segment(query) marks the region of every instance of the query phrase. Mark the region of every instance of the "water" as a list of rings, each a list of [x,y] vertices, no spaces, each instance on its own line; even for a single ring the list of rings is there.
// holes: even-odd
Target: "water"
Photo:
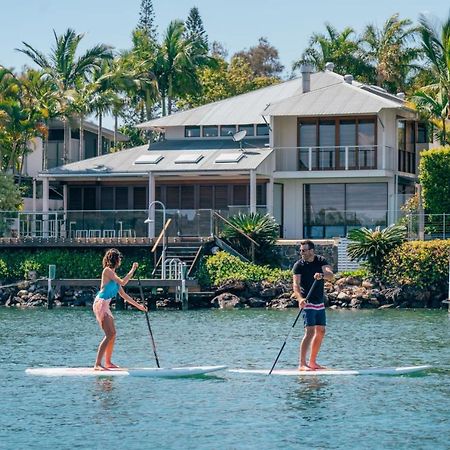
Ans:
[[[423,375],[391,377],[370,376],[358,377],[272,377],[241,375],[224,372],[217,375],[183,379],[121,378],[46,378],[25,376],[25,368],[35,366],[88,366],[93,364],[96,350],[101,334],[89,309],[21,310],[1,308],[0,316],[0,449],[273,449],[277,448],[346,449],[449,449],[450,369],[449,363],[450,321],[446,311],[328,311],[328,333],[322,349],[320,363],[342,368],[420,364],[433,364],[436,368]],[[296,311],[277,311],[255,310],[233,311],[189,311],[191,312],[158,311],[150,315],[160,361],[165,366],[226,364],[230,367],[269,368],[275,357],[295,317]],[[123,311],[115,313],[118,335],[114,361],[125,366],[155,366],[145,317],[137,311]],[[293,331],[277,367],[295,366],[297,358],[298,339],[302,331],[300,326]]]

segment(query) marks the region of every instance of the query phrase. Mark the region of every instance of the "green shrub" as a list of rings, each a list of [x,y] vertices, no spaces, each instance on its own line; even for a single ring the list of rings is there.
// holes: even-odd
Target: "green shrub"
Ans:
[[[419,171],[419,179],[421,184],[425,209],[428,213],[435,214],[450,213],[450,147],[442,147],[421,152]]]
[[[351,271],[347,271],[339,272],[339,275],[343,277],[355,277],[363,279],[369,277],[369,273],[367,269],[363,268],[361,268]]]
[[[450,240],[437,240],[433,241],[417,241],[405,242],[398,247],[391,251],[385,260],[383,267],[383,279],[394,284],[407,285],[413,285],[423,289],[444,290],[447,288],[448,278],[448,260],[450,252]]]
[[[277,268],[273,269],[268,266],[261,266],[250,263],[245,263],[238,258],[225,252],[220,252],[205,259],[204,267],[200,272],[203,282],[209,281],[210,284],[216,286],[226,281],[231,280],[251,281],[256,282],[265,280],[269,282],[275,282],[283,280],[291,280],[293,273],[289,270],[282,270]]]
[[[69,249],[64,248],[60,249],[4,249],[0,250],[0,279],[17,280],[26,278],[30,270],[35,270],[38,277],[48,277],[48,266],[52,264],[56,265],[56,278],[74,278],[78,279],[93,278],[99,278],[102,271],[102,259],[105,252],[104,248],[92,249],[73,248]],[[142,277],[150,277],[153,264],[153,258],[148,249],[126,249],[122,251],[124,258],[122,265],[118,271],[119,274],[124,274],[130,269],[133,262],[137,261],[139,264],[138,274]],[[7,268],[2,268],[2,261]]]

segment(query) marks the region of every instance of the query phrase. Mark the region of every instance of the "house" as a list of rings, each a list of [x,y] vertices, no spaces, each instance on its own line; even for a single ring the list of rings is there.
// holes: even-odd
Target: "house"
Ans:
[[[31,152],[25,156],[23,168],[23,180],[29,180],[31,184],[43,170],[54,168],[63,164],[64,134],[64,125],[61,120],[53,119],[48,123],[48,139],[46,141],[41,138],[36,138],[31,141],[29,145]],[[97,155],[98,149],[98,139],[99,131],[97,125],[89,121],[83,121],[83,145],[80,145],[80,124],[71,123],[70,130],[71,139],[68,142],[68,158],[70,163],[93,157]],[[102,137],[102,154],[107,154],[114,145],[114,142],[124,142],[128,140],[128,137],[121,133],[103,127],[101,131]],[[31,196],[24,198],[24,209],[29,211],[42,209],[42,200],[35,195],[35,203],[33,208],[33,202]],[[50,197],[50,204],[52,209],[58,209],[63,207],[62,194],[51,190]]]
[[[124,226],[137,236],[154,236],[155,229],[143,223],[148,214],[154,215],[153,205],[156,200],[165,207],[163,213],[178,218],[177,235],[208,235],[213,233],[211,216],[215,210],[225,217],[239,210],[258,211],[271,213],[280,225],[280,235],[286,239],[344,237],[350,229],[362,226],[386,225],[393,222],[404,199],[414,193],[420,151],[428,146],[426,127],[418,119],[417,113],[407,105],[402,94],[392,95],[380,88],[356,82],[351,75],[342,76],[334,72],[330,62],[324,72],[312,73],[308,67],[303,67],[301,77],[234,97],[145,122],[138,127],[163,131],[164,139],[156,143],[48,169],[38,174],[43,183],[43,211],[47,212],[50,185],[61,186],[64,193],[64,211],[77,211],[102,217],[96,226],[100,231],[106,227],[117,230],[119,221],[123,233]]]

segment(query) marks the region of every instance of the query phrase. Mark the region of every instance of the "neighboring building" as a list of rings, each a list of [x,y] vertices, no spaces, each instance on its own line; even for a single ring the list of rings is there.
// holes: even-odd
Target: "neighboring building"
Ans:
[[[23,178],[32,180],[37,178],[38,174],[45,169],[51,169],[63,164],[64,130],[64,126],[62,121],[54,119],[49,122],[48,141],[46,142],[39,138],[34,138],[30,144],[32,152],[25,156],[23,170]],[[83,127],[84,145],[80,145],[80,127],[72,124],[70,131],[71,135],[68,152],[68,157],[70,163],[97,156],[98,142],[98,125],[84,120]],[[128,137],[119,132],[115,132],[106,128],[102,128],[102,154],[107,154],[114,145],[114,139],[117,142],[124,142],[128,140]],[[53,191],[50,205],[52,209],[63,208],[62,195],[62,191],[59,195]],[[28,197],[24,199],[24,210],[33,210],[33,204],[32,199]],[[36,206],[37,210],[42,210],[42,200],[37,199]]]
[[[380,88],[355,82],[349,74],[344,77],[333,72],[330,64],[327,71],[316,73],[303,72],[301,78],[292,80],[141,124],[140,128],[164,131],[164,141],[49,169],[39,174],[44,183],[44,211],[48,210],[49,184],[64,186],[64,211],[127,211],[139,210],[127,224],[137,235],[147,236],[143,223],[149,203],[155,200],[162,202],[169,211],[180,211],[188,223],[190,216],[204,214],[208,210],[219,210],[224,216],[237,210],[266,211],[273,215],[281,226],[281,236],[290,239],[345,236],[350,229],[362,226],[386,225],[394,221],[402,199],[414,193],[420,149],[428,148],[425,126],[419,122],[416,112],[408,107],[401,96],[390,95]],[[179,233],[208,234],[197,221],[197,230],[179,227]],[[240,143],[233,141],[232,134],[246,130],[246,136]]]

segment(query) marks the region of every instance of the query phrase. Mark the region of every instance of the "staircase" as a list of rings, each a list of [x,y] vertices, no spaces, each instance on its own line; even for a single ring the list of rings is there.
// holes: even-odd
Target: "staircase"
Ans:
[[[173,259],[178,259],[182,262],[186,264],[187,272],[189,272],[190,269],[195,259],[203,244],[204,243],[193,241],[189,242],[183,241],[185,242],[176,242],[168,244],[166,250],[166,261]],[[151,277],[154,278],[161,278],[161,272],[162,268],[160,263]],[[191,276],[187,273],[187,277],[190,278]],[[161,251],[159,251],[160,256]]]

